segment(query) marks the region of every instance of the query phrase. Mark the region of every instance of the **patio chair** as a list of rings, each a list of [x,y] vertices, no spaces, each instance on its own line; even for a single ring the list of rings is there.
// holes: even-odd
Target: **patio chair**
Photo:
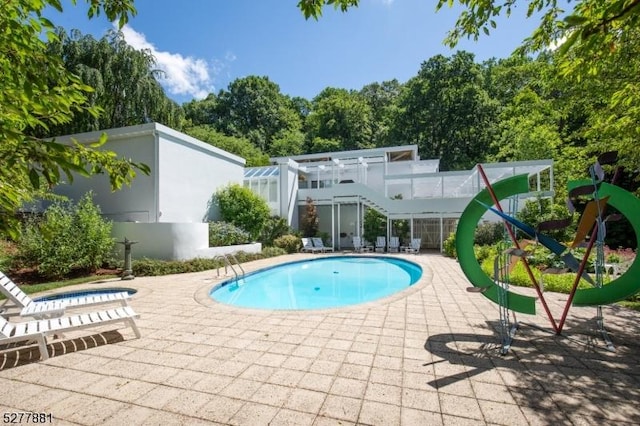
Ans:
[[[378,252],[384,252],[386,248],[386,237],[384,236],[378,236],[375,245],[375,251]]]
[[[312,240],[313,246],[320,249],[322,253],[323,252],[333,252],[335,248],[331,247],[325,246],[321,238],[317,237],[313,237]]]
[[[303,246],[301,250],[303,252],[315,253],[323,251],[319,247],[314,247],[310,239],[308,238],[301,238],[301,239]]]
[[[391,252],[399,252],[399,248],[400,244],[399,241],[399,237],[395,236],[393,236],[389,238],[389,244],[388,251]]]
[[[70,331],[121,322],[131,327],[138,339],[141,335],[135,320],[140,317],[128,306],[103,311],[81,314],[70,316],[13,323],[0,316],[0,345],[19,342],[37,342],[40,350],[41,360],[49,359],[46,343],[46,337]]]
[[[4,273],[0,272],[0,293],[4,294],[15,306],[20,309],[19,316],[31,316],[37,318],[43,318],[63,315],[66,309],[70,308],[94,306],[109,303],[119,302],[122,306],[126,306],[130,297],[129,292],[122,292],[106,294],[99,294],[82,296],[56,301],[34,301],[25,293],[11,280]]]
[[[363,245],[361,237],[357,236],[353,236],[352,239],[354,250],[356,252],[362,252],[363,248]]]
[[[413,238],[411,241],[411,245],[404,250],[408,253],[412,253],[416,254],[419,253],[421,245],[421,238]]]

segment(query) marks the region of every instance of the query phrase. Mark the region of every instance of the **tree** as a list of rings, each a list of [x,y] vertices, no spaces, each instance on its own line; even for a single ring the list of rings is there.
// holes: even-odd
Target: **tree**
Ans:
[[[183,103],[183,108],[188,126],[209,125],[216,123],[218,104],[217,96],[211,92],[205,99],[199,100],[194,99],[184,104]]]
[[[371,208],[367,208],[364,214],[363,223],[363,236],[365,240],[371,243],[376,241],[377,236],[387,236],[387,218],[382,214],[375,210]]]
[[[54,24],[43,16],[43,10],[48,6],[63,11],[59,0],[6,0],[3,4],[0,20],[0,114],[0,227],[0,234],[17,237],[19,229],[15,213],[25,202],[33,198],[35,191],[43,187],[55,187],[64,173],[70,181],[74,172],[84,175],[104,172],[109,173],[111,186],[115,190],[135,177],[135,168],[148,172],[147,166],[133,163],[129,160],[116,158],[112,152],[96,150],[97,146],[88,147],[79,144],[65,145],[45,140],[33,135],[45,133],[53,126],[69,123],[77,113],[86,111],[95,116],[100,110],[88,103],[88,96],[93,90],[78,77],[66,69],[61,58],[48,54],[46,42],[40,37],[56,41]],[[89,18],[104,13],[111,20],[118,20],[120,25],[124,25],[130,15],[136,14],[132,0],[111,1],[107,0],[87,0]]]
[[[226,187],[219,190],[214,194],[214,202],[218,204],[222,220],[237,226],[250,234],[251,238],[255,241],[260,234],[265,224],[269,219],[270,215],[270,211],[268,206],[264,200],[247,188],[237,184],[231,184]]]
[[[298,130],[290,130],[279,133],[272,141],[269,150],[269,155],[276,157],[282,157],[302,154],[304,150],[305,134]]]
[[[314,237],[317,235],[319,228],[319,222],[317,210],[313,200],[309,197],[307,197],[306,202],[305,212],[303,217],[302,217],[300,226],[304,237]]]
[[[269,165],[269,159],[267,155],[245,138],[230,136],[225,135],[217,131],[211,125],[202,125],[184,129],[185,133],[211,145],[246,159],[246,167],[253,167]]]
[[[371,112],[370,129],[367,134],[370,134],[372,144],[377,147],[391,146],[396,142],[389,138],[389,132],[392,120],[396,111],[396,107],[401,91],[402,86],[396,79],[379,83],[374,83],[364,86],[359,92],[369,106]]]
[[[560,116],[551,103],[543,99],[530,89],[524,88],[516,95],[512,103],[505,107],[501,115],[500,126],[500,133],[496,142],[498,153],[493,157],[499,161],[518,161],[554,158],[558,154],[555,150],[561,148],[562,142],[558,127]]]
[[[398,105],[399,110],[390,132],[391,138],[399,142],[417,144],[423,158],[440,158],[440,170],[467,169],[486,159],[494,135],[496,118],[498,111],[498,103],[491,99],[484,87],[482,67],[474,62],[473,55],[467,52],[458,52],[450,58],[437,55],[423,63],[417,76],[409,80],[404,86]]]
[[[539,26],[522,46],[522,52],[534,52],[547,49],[560,43],[564,53],[573,48],[582,50],[581,55],[604,54],[624,43],[625,33],[638,27],[640,20],[640,0],[584,0],[575,2],[573,10],[567,13],[563,6],[570,2],[558,0],[531,0],[526,2],[526,17],[530,18],[535,14],[542,13]],[[435,10],[439,10],[446,5],[452,8],[457,2],[463,9],[454,27],[447,36],[446,43],[451,47],[455,47],[461,38],[469,38],[478,39],[481,32],[487,35],[497,26],[495,18],[504,15],[508,17],[516,7],[525,4],[523,0],[439,0]],[[298,6],[306,18],[320,18],[324,5],[331,5],[344,11],[359,5],[359,0],[299,0]],[[578,66],[599,66],[594,63],[579,63]]]
[[[515,0],[439,0],[435,10],[439,10],[446,5],[450,6],[459,5],[462,9],[454,28],[450,31],[444,43],[453,48],[461,38],[472,38],[477,40],[482,32],[487,35],[497,26],[495,18],[509,15],[519,6],[526,7],[526,17],[540,16],[540,24],[518,49],[519,54],[546,52],[553,52],[559,70],[563,77],[575,83],[587,79],[599,78],[606,82],[610,95],[605,114],[597,115],[599,124],[585,136],[597,139],[597,145],[608,147],[616,144],[625,154],[631,150],[635,154],[622,156],[622,163],[635,168],[640,157],[637,147],[640,108],[638,74],[638,30],[640,22],[640,0],[584,0],[573,2],[573,10],[565,10],[565,6],[571,6],[571,2],[556,0],[531,0],[527,2]],[[320,18],[324,5],[331,5],[344,11],[359,4],[359,0],[300,0],[298,6],[306,18]]]
[[[76,113],[72,122],[50,129],[50,135],[68,134],[134,125],[149,122],[159,122],[175,129],[181,129],[184,114],[181,107],[167,97],[157,79],[162,76],[162,71],[154,69],[156,61],[149,50],[137,50],[127,43],[122,32],[111,30],[99,40],[74,30],[69,35],[61,27],[57,32],[57,37],[48,43],[48,51],[50,55],[60,56],[63,60],[65,67],[94,89],[88,99],[90,104],[101,109],[100,116],[94,116],[87,112]]]
[[[312,102],[313,108],[306,120],[307,137],[313,142],[316,138],[339,141],[342,150],[348,150],[369,148],[373,147],[371,143],[371,122],[372,118],[371,109],[365,100],[358,92],[326,87]]]
[[[221,91],[217,98],[218,104],[216,108],[218,115],[218,122],[214,123],[219,130],[229,135],[246,137],[259,148],[264,151],[268,150],[273,139],[278,136],[290,130],[300,130],[301,124],[299,113],[295,108],[291,99],[281,93],[278,85],[270,81],[267,77],[250,76],[245,78],[236,79],[229,86],[228,91]]]

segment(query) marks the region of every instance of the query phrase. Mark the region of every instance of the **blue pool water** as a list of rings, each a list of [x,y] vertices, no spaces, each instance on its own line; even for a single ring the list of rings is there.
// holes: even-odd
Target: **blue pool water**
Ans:
[[[243,307],[265,309],[319,309],[352,305],[374,300],[390,295],[407,288],[415,283],[422,276],[422,268],[415,263],[396,258],[364,256],[335,256],[289,263],[251,273],[238,280],[231,280],[214,287],[210,294],[213,299],[223,303]]]
[[[136,293],[137,290],[130,288],[104,288],[100,289],[97,289],[74,291],[59,293],[51,295],[39,297],[34,299],[34,301],[50,301],[54,300],[59,301],[59,300],[75,298],[86,296],[95,295],[109,294],[123,292],[127,292],[131,295]]]

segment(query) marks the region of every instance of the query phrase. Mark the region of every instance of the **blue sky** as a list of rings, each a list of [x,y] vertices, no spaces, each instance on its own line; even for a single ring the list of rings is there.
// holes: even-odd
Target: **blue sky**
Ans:
[[[180,103],[202,98],[211,92],[217,93],[235,79],[251,75],[266,76],[278,85],[284,94],[304,97],[310,100],[326,87],[333,87],[359,90],[366,84],[394,79],[404,82],[416,75],[422,62],[437,54],[452,55],[457,50],[466,50],[476,54],[476,61],[507,57],[538,24],[534,19],[524,19],[524,11],[516,11],[511,18],[498,21],[498,28],[477,42],[464,40],[453,51],[442,44],[447,32],[453,27],[459,10],[445,8],[436,14],[434,0],[362,0],[360,6],[343,13],[327,7],[319,20],[305,20],[296,5],[298,0],[135,0],[137,14],[123,30],[128,43],[137,48],[150,48],[158,62],[158,68],[165,70],[167,77],[162,83],[168,96]],[[88,20],[86,16],[87,5],[81,0],[76,7],[66,4],[63,15],[51,10],[47,15],[55,24],[99,37],[114,26],[103,17]]]

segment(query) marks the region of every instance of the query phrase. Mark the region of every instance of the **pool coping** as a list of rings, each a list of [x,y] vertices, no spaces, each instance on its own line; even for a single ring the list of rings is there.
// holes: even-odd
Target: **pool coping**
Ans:
[[[422,268],[422,274],[419,280],[415,283],[408,287],[391,295],[370,301],[353,305],[318,309],[263,309],[234,306],[217,301],[210,296],[210,293],[214,287],[230,279],[226,278],[217,283],[204,285],[196,291],[194,296],[196,301],[204,306],[217,309],[227,309],[232,312],[242,313],[244,311],[256,315],[260,313],[266,314],[270,314],[274,312],[282,313],[301,314],[308,314],[334,312],[337,310],[356,311],[364,309],[369,309],[377,303],[390,303],[394,301],[404,299],[414,292],[419,291],[425,286],[431,284],[431,270],[428,265],[411,259],[406,259],[416,264]],[[286,263],[290,263],[303,262],[307,260],[319,258],[317,254],[306,258],[288,262],[281,262],[267,267],[248,270],[245,273],[253,273],[273,268]],[[394,255],[386,255],[377,253],[369,255],[365,254],[358,254],[355,256],[386,258],[394,258]],[[339,256],[350,256],[350,254],[344,254],[340,253],[332,254],[323,255],[323,258]]]

